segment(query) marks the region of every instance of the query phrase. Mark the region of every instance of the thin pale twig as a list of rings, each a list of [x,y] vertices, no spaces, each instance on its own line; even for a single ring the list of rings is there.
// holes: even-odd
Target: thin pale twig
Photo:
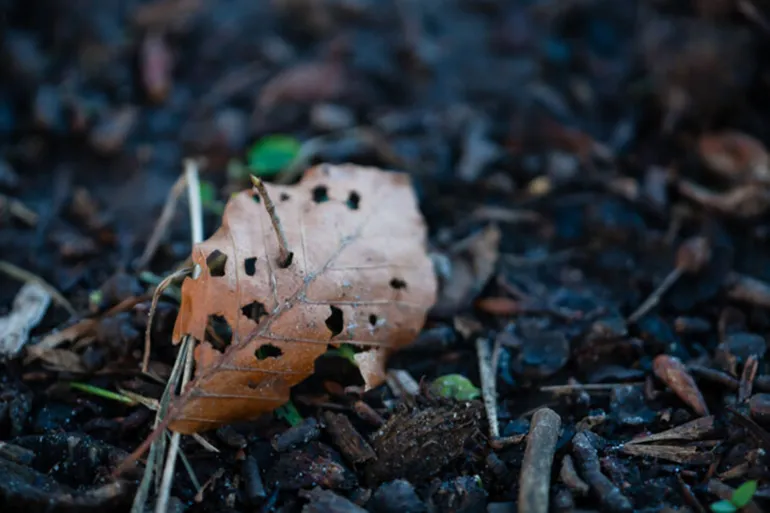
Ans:
[[[69,301],[54,287],[38,275],[26,270],[6,261],[0,259],[0,271],[11,277],[23,282],[37,283],[46,290],[51,297],[71,315],[76,315],[76,311]]]
[[[161,214],[155,226],[142,255],[136,260],[134,265],[138,269],[143,269],[147,266],[157,250],[161,241],[168,231],[175,212],[179,197],[185,189],[186,181],[186,175],[181,175],[176,181],[172,187],[167,197]]]
[[[144,352],[142,364],[142,372],[147,373],[150,361],[151,339],[151,332],[152,324],[159,299],[163,291],[175,280],[192,272],[192,268],[186,268],[177,271],[169,275],[160,282],[154,291],[153,295],[145,332],[145,339]]]
[[[499,438],[499,431],[497,411],[497,404],[496,382],[495,377],[496,373],[492,361],[488,341],[483,338],[476,339],[476,348],[481,382],[483,403],[486,411],[490,437],[493,441]]]
[[[266,209],[271,221],[278,240],[279,250],[279,265],[283,268],[287,267],[290,263],[293,255],[288,245],[288,242],[280,220],[275,210],[275,206],[262,180],[253,175],[250,175],[253,185],[259,193],[264,203]]]

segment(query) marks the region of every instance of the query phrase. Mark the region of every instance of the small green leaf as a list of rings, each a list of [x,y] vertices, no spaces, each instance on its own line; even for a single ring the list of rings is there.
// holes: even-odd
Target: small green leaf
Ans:
[[[732,502],[725,500],[721,500],[710,505],[712,512],[717,513],[736,513],[737,509]]]
[[[258,141],[249,149],[247,157],[248,167],[256,176],[271,176],[280,172],[291,163],[299,151],[300,147],[300,143],[295,138],[285,135],[273,135],[262,138]]]
[[[226,169],[228,180],[233,181],[248,181],[249,175],[249,170],[240,160],[233,158],[228,161]]]
[[[298,411],[292,401],[290,401],[275,410],[275,416],[278,418],[283,420],[292,426],[299,424],[303,419]]]
[[[439,377],[432,383],[431,388],[432,392],[440,396],[448,398],[453,398],[460,401],[469,401],[477,398],[481,396],[480,390],[473,385],[470,380],[463,376],[458,374],[452,374]]]
[[[101,307],[103,300],[103,292],[97,288],[96,290],[92,290],[89,294],[89,304],[92,309],[97,310]]]
[[[738,509],[747,505],[751,500],[757,489],[757,480],[751,480],[744,483],[733,492],[730,502]]]
[[[136,401],[129,397],[103,388],[79,382],[70,382],[70,388],[77,390],[110,400],[124,403],[130,405],[137,405]]]
[[[207,181],[200,181],[200,193],[201,203],[205,206],[215,201],[216,201],[216,190],[213,184]]]
[[[224,214],[224,204],[217,200],[217,193],[216,189],[212,183],[205,181],[200,181],[200,190],[201,204],[204,209],[215,214],[220,215]]]
[[[350,361],[357,368],[358,364],[355,358],[356,352],[356,347],[350,344],[342,343],[339,348],[326,350],[325,356],[338,356],[346,359]]]

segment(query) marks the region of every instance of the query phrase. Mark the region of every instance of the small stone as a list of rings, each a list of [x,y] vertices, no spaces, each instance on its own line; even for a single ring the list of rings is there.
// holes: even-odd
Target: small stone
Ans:
[[[752,417],[761,423],[770,423],[770,394],[760,393],[752,396],[749,401],[750,413]]]
[[[33,115],[35,123],[38,127],[45,130],[54,131],[59,130],[63,125],[63,115],[61,97],[59,91],[55,86],[49,85],[43,85],[39,87],[35,96],[33,107]]]
[[[610,400],[610,409],[611,413],[620,423],[632,426],[645,425],[651,423],[657,414],[646,405],[643,386],[635,385],[625,385],[613,388]]]
[[[95,149],[105,154],[111,154],[120,151],[135,125],[137,118],[137,113],[135,108],[126,106],[109,112],[92,130],[90,134],[90,142]]]
[[[334,104],[322,103],[313,106],[310,115],[311,122],[314,128],[323,131],[334,131],[352,127],[355,123],[355,117],[352,111],[346,107]]]
[[[372,513],[400,513],[407,512],[422,513],[428,510],[415,491],[411,483],[405,480],[401,479],[382,484],[374,493],[370,506]]]
[[[10,188],[14,188],[18,186],[19,182],[19,177],[15,171],[7,161],[0,159],[0,187]]]

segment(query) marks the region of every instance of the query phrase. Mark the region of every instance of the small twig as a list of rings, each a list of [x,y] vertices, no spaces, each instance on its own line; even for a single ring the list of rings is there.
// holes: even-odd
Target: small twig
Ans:
[[[10,214],[19,219],[31,227],[36,227],[39,218],[38,214],[30,209],[20,201],[6,196],[0,193],[0,210],[7,208]]]
[[[259,193],[263,201],[268,214],[270,218],[278,240],[279,250],[279,259],[278,263],[280,267],[285,268],[290,265],[294,254],[290,251],[283,227],[277,214],[275,211],[275,207],[263,182],[255,176],[251,175],[253,185]]]
[[[170,492],[174,476],[175,466],[181,438],[181,434],[175,431],[171,436],[166,457],[163,474],[155,509],[155,513],[166,513],[170,496]],[[185,363],[182,377],[180,390],[184,390],[185,386],[190,380],[192,375],[193,359],[194,351],[190,347],[185,353]],[[193,345],[188,341],[193,341],[193,337],[187,336],[188,344]]]
[[[134,264],[137,269],[141,269],[145,268],[153,257],[163,238],[168,231],[175,212],[179,197],[185,189],[186,181],[186,175],[181,175],[176,181],[172,187],[167,197],[161,214],[155,226],[142,255],[136,260]]]
[[[11,277],[23,282],[36,283],[43,287],[50,296],[71,315],[76,315],[76,311],[69,301],[55,288],[50,284],[40,277],[31,272],[21,268],[4,260],[0,260],[0,271]]]
[[[556,385],[539,387],[541,392],[566,393],[586,391],[611,391],[618,387],[639,385],[643,385],[645,382],[628,382],[624,383],[591,384],[578,384]]]
[[[185,159],[185,174],[190,212],[193,246],[203,241],[203,221],[198,171],[198,162],[193,159]],[[155,513],[165,513],[167,509],[181,437],[181,433],[176,432],[171,435],[155,508]],[[195,339],[188,335],[182,343],[188,350],[179,353],[176,364],[183,358],[184,364],[180,383],[170,379],[166,390],[171,397],[171,391],[176,392],[177,384],[182,392],[191,379],[194,357],[193,347]],[[197,279],[200,270],[197,265],[193,270],[193,278]]]
[[[610,481],[602,472],[597,450],[592,444],[586,432],[579,432],[572,439],[573,452],[580,465],[582,476],[589,485],[598,499],[607,510],[619,512],[633,512],[633,505],[617,486]]]
[[[754,381],[755,380],[758,368],[758,359],[756,355],[752,354],[745,362],[740,381],[738,396],[738,403],[740,404],[746,402],[751,397]]]
[[[160,282],[154,291],[145,332],[145,337],[144,352],[142,364],[142,372],[147,373],[149,368],[151,345],[151,332],[152,324],[159,299],[163,291],[175,280],[192,272],[192,268],[184,268],[169,275]]]
[[[553,459],[561,428],[561,418],[557,413],[548,408],[542,408],[535,413],[532,419],[530,432],[527,438],[527,444],[522,464],[519,483],[518,506],[520,510],[535,513],[547,513],[549,509],[549,496]]]
[[[185,180],[187,187],[187,195],[189,204],[192,240],[193,245],[201,243],[204,237],[203,232],[203,213],[200,194],[199,163],[196,159],[189,158],[184,160],[185,172]]]
[[[497,400],[495,373],[487,340],[479,337],[476,341],[476,348],[481,381],[482,395],[489,426],[489,434],[491,439],[495,440],[499,438],[499,430],[496,404]]]

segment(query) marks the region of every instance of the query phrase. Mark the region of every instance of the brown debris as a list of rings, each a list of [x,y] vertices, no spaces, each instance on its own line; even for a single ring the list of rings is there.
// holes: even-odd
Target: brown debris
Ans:
[[[334,61],[320,61],[299,64],[283,71],[274,77],[264,85],[260,93],[258,107],[264,111],[283,103],[297,104],[298,103],[309,104],[334,101],[340,98],[346,90],[348,81],[346,69],[341,63]]]
[[[635,438],[626,443],[625,445],[650,443],[666,441],[690,441],[701,440],[716,433],[717,429],[714,416],[707,416],[698,418],[694,420],[659,433],[646,435]]]
[[[343,414],[337,414],[329,411],[325,411],[324,416],[325,426],[336,447],[340,450],[343,455],[348,462],[354,465],[363,463],[376,458],[374,451],[364,438],[355,428],[347,416]]]
[[[370,481],[378,483],[403,478],[413,482],[427,479],[439,472],[442,468],[463,454],[465,441],[480,433],[482,414],[481,404],[476,401],[446,406],[427,406],[410,410],[403,409],[391,417],[385,425],[373,435],[371,443],[379,459],[368,465],[367,474]]]
[[[357,484],[355,475],[343,465],[340,455],[329,447],[314,440],[301,449],[282,453],[273,467],[267,472],[266,479],[267,483],[276,483],[281,490],[297,490],[314,486],[320,486],[331,489],[341,489],[348,490],[354,488]]]
[[[715,455],[696,446],[647,445],[645,444],[626,444],[621,449],[624,453],[637,456],[654,458],[667,460],[682,464],[701,465],[709,465],[715,461]]]
[[[560,479],[572,492],[580,496],[587,495],[590,489],[589,485],[580,478],[575,467],[573,458],[568,454],[563,457],[560,473]]]
[[[442,282],[438,301],[433,310],[439,315],[449,316],[466,307],[482,289],[494,272],[499,256],[499,245],[501,237],[501,230],[495,225],[490,225],[482,231],[467,238],[459,243],[450,251],[451,269],[451,276]]]
[[[632,503],[602,472],[596,448],[592,444],[586,432],[580,432],[574,436],[572,442],[573,452],[580,465],[583,477],[593,491],[595,496],[608,511],[626,513],[634,510]]]
[[[745,362],[741,376],[738,394],[738,403],[745,403],[752,395],[753,384],[757,373],[759,362],[757,355],[751,354]]]
[[[698,143],[698,149],[701,157],[709,169],[722,176],[736,182],[755,181],[767,182],[770,178],[770,158],[764,145],[758,140],[753,137],[743,133],[734,131],[728,131],[720,133],[710,133],[702,135]]]
[[[549,509],[549,492],[551,479],[553,459],[561,428],[561,418],[557,413],[548,408],[542,408],[533,415],[520,475],[518,501],[520,510],[535,513],[547,513]]]
[[[686,368],[678,358],[663,354],[656,357],[653,363],[653,369],[656,376],[675,392],[678,397],[695,411],[699,416],[709,416],[708,408],[702,395],[694,380],[689,374]]]
[[[733,218],[742,219],[754,218],[763,214],[770,208],[770,189],[753,185],[738,186],[724,193],[718,193],[686,180],[681,180],[678,186],[679,194],[707,208]]]
[[[167,97],[172,87],[172,70],[173,62],[171,53],[161,33],[150,32],[143,39],[140,50],[140,61],[142,82],[146,93],[150,100],[156,103],[162,103]]]

